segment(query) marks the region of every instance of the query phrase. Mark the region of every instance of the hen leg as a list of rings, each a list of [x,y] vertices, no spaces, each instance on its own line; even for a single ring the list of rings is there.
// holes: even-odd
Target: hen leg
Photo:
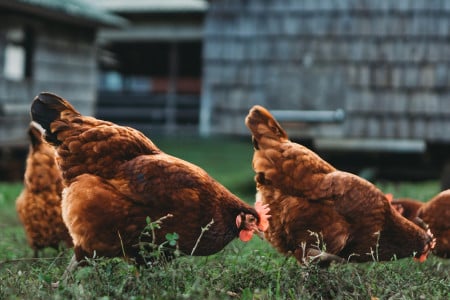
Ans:
[[[307,257],[311,258],[313,262],[314,261],[317,261],[319,266],[324,267],[328,267],[332,262],[339,263],[344,263],[347,261],[346,260],[336,255],[318,250],[318,249],[309,248],[307,251]]]
[[[67,279],[78,266],[79,265],[77,260],[75,254],[74,254],[71,259],[67,267],[66,268],[62,277],[63,282],[65,282]]]
[[[84,251],[79,247],[74,247],[74,254],[72,257],[61,278],[62,282],[66,283],[69,277],[77,267],[85,265],[87,263],[84,261],[84,257],[85,259],[87,253]]]
[[[62,276],[60,280],[56,282],[52,283],[52,288],[56,289],[57,288],[59,287],[59,283],[62,282],[67,285],[67,281],[69,277],[72,273],[78,266],[78,262],[77,262],[75,254],[74,254],[71,259]]]
[[[304,249],[300,248],[294,251],[294,255],[298,261],[302,264],[309,262],[316,262],[321,267],[328,267],[332,262],[339,263],[345,263],[346,260],[336,255],[325,252],[318,249],[308,248],[304,251]]]

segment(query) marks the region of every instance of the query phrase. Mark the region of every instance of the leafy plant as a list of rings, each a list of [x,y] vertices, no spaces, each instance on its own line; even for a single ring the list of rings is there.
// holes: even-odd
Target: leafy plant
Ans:
[[[139,253],[146,265],[154,265],[160,263],[164,263],[168,262],[171,258],[180,256],[180,252],[178,248],[178,244],[179,236],[177,233],[167,233],[165,236],[165,241],[160,244],[157,243],[157,236],[156,231],[161,229],[161,225],[163,221],[174,216],[170,214],[166,214],[168,215],[162,217],[155,221],[152,221],[150,217],[146,217],[146,225],[140,235],[138,245],[139,249]]]
[[[179,235],[176,233],[167,233],[165,236],[165,237],[167,241],[170,246],[176,246],[177,244],[178,238],[179,240]]]

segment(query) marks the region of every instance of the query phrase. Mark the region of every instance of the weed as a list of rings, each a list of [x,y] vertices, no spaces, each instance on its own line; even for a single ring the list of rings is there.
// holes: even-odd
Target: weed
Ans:
[[[212,226],[214,224],[214,220],[212,219],[206,226],[201,228],[201,232],[198,239],[197,240],[191,252],[191,256],[194,255],[195,250],[196,250],[201,239],[204,233],[208,230],[209,230],[210,226]]]
[[[139,253],[145,265],[150,266],[157,264],[166,263],[174,257],[180,257],[180,252],[178,248],[178,241],[179,237],[177,233],[168,233],[165,235],[166,241],[160,244],[157,243],[156,230],[161,229],[161,224],[167,219],[173,217],[172,213],[162,217],[155,221],[152,221],[150,217],[146,217],[146,225],[140,235],[138,245],[139,249]]]

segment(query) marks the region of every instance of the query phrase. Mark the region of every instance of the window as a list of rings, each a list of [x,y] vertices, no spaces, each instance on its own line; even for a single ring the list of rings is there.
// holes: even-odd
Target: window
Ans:
[[[31,29],[20,27],[9,29],[6,34],[6,43],[4,55],[4,63],[3,74],[8,79],[18,81],[28,78],[32,76],[33,37]]]

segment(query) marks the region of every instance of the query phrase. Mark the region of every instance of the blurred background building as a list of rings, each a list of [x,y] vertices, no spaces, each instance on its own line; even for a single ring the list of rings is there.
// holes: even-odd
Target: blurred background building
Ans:
[[[0,5],[0,113],[1,120],[0,137],[3,145],[7,143],[23,142],[29,119],[29,104],[36,94],[41,91],[51,91],[63,95],[72,101],[79,110],[88,114],[93,114],[95,110],[95,102],[97,90],[97,58],[96,33],[100,27],[114,27],[122,25],[125,21],[111,14],[94,9],[90,6],[73,1],[42,0],[1,0]],[[28,118],[25,122],[20,118],[24,116]],[[15,122],[15,117],[19,118],[21,122]]]
[[[198,130],[201,85],[202,61],[203,20],[207,7],[207,1],[191,0],[130,0],[126,1],[114,0],[98,0],[96,4],[109,11],[127,19],[130,23],[129,27],[116,29],[104,29],[100,31],[98,39],[102,49],[99,63],[100,77],[98,92],[97,117],[133,127],[147,133],[159,133],[170,134],[180,130],[187,134],[196,134]]]
[[[0,151],[1,155],[0,162],[1,173],[0,179],[23,177],[23,158],[28,144],[27,131],[30,120],[29,113],[31,100],[41,91],[52,91],[70,99],[81,112],[92,115],[95,111],[95,102],[97,90],[97,52],[96,35],[99,28],[121,26],[125,24],[125,20],[84,3],[73,0],[62,1],[56,0],[0,0]]]
[[[96,0],[97,10],[80,1],[0,0],[0,100],[1,140],[23,135],[30,101],[41,90],[54,91],[69,99],[83,112],[124,125],[132,126],[149,134],[184,134],[249,136],[243,120],[252,104],[261,104],[271,109],[292,137],[303,142],[330,160],[347,160],[355,154],[366,153],[359,164],[367,164],[367,158],[377,164],[387,164],[404,171],[414,161],[423,166],[417,174],[411,169],[410,177],[436,176],[450,164],[450,38],[450,0],[344,0],[340,1],[324,0],[164,0]],[[16,56],[23,57],[22,65],[13,63]],[[21,117],[23,123],[7,121]],[[395,177],[397,170],[385,168]],[[29,55],[30,44],[34,50]]]
[[[345,153],[344,160],[352,152],[369,152],[378,155],[372,159],[387,159],[386,153],[401,153],[402,157],[414,156],[418,154],[432,164],[434,172],[447,162],[450,150],[450,0],[400,0],[396,1],[344,0],[340,1],[318,0],[290,1],[274,0],[268,1],[248,0],[234,1],[210,1],[205,23],[203,62],[204,66],[200,126],[202,134],[248,134],[243,121],[249,107],[255,104],[261,104],[273,110],[293,137],[305,140],[311,147],[321,152]],[[418,177],[427,173],[426,169],[419,169]]]

